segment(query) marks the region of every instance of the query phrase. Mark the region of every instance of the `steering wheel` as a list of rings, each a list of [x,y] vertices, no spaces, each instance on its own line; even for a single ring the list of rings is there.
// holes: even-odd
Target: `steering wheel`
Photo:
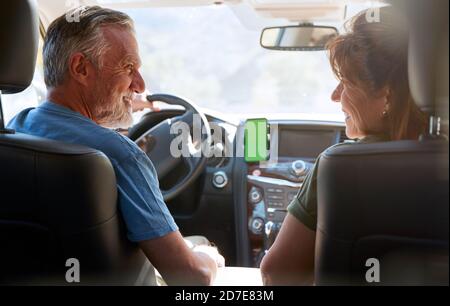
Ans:
[[[183,162],[188,170],[178,182],[168,190],[161,190],[164,200],[167,201],[172,199],[178,195],[194,182],[205,169],[207,160],[207,156],[211,146],[211,131],[209,123],[204,115],[195,104],[179,97],[163,94],[148,95],[146,99],[150,102],[158,101],[173,105],[181,105],[187,110],[183,115],[167,119],[156,125],[139,137],[135,141],[148,155],[155,167],[159,179],[162,179],[176,168],[179,164]],[[192,134],[198,138],[192,141]],[[195,122],[195,118],[202,119]]]

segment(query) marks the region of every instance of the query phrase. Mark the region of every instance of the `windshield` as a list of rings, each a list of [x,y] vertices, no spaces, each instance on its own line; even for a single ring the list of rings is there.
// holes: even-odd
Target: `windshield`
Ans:
[[[328,114],[343,120],[340,104],[331,102],[330,96],[338,82],[331,72],[326,51],[312,52],[286,52],[265,50],[259,44],[261,29],[255,30],[244,27],[230,8],[224,5],[189,8],[164,8],[130,9],[122,10],[134,18],[142,62],[141,72],[146,82],[147,88],[151,93],[167,93],[184,97],[205,108],[227,113],[240,114],[262,114],[285,113]]]

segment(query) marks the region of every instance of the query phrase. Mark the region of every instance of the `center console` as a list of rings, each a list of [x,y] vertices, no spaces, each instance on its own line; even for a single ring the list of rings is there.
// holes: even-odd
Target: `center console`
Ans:
[[[247,214],[248,220],[247,227],[252,255],[253,265],[258,267],[263,257],[272,245],[278,233],[287,214],[287,207],[298,194],[308,174],[313,168],[317,156],[327,148],[339,142],[341,130],[334,127],[307,125],[299,125],[277,124],[274,130],[271,126],[270,145],[270,162],[249,163],[246,177],[247,191]]]
[[[252,245],[253,259],[256,266],[273,243],[281,227],[287,212],[287,207],[297,195],[307,175],[313,166],[313,161],[303,160],[285,160],[266,168],[262,168],[257,165],[250,166],[247,176],[248,203],[247,207],[249,236]]]

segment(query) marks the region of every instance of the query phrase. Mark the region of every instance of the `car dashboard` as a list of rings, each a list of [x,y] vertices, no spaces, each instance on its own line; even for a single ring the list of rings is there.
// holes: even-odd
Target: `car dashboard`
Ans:
[[[214,133],[220,132],[219,137],[213,137],[212,147],[214,154],[207,159],[205,172],[195,185],[167,204],[183,234],[193,235],[202,234],[216,242],[227,258],[229,264],[237,266],[258,267],[262,258],[273,243],[287,214],[287,207],[297,195],[307,176],[311,172],[319,154],[329,147],[339,143],[350,141],[345,134],[345,125],[339,122],[304,120],[281,120],[269,119],[270,135],[270,159],[264,162],[246,162],[243,155],[245,122],[248,118],[242,118],[235,120],[221,116],[205,113]],[[182,114],[183,110],[150,113],[142,126],[134,129],[134,134],[138,136],[162,120]],[[160,181],[161,188],[169,188],[184,169],[178,169]]]
[[[313,170],[316,159],[325,149],[339,143],[352,141],[346,137],[344,124],[312,121],[269,121],[270,131],[270,157],[268,161],[255,163],[247,163],[241,159],[236,159],[236,163],[240,164],[235,167],[239,185],[244,186],[243,190],[233,190],[238,193],[242,192],[245,196],[235,196],[237,216],[237,233],[241,236],[237,240],[241,242],[240,250],[245,250],[240,257],[244,265],[258,267],[263,257],[274,241],[287,214],[288,206],[296,197],[309,173]],[[237,139],[237,147],[243,142]],[[243,129],[244,125],[240,125],[238,129]]]

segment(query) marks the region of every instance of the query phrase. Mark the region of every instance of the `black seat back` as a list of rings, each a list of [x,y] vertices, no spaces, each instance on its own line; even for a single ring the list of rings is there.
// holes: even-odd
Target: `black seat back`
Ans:
[[[29,86],[32,80],[35,67],[38,46],[39,20],[38,13],[34,1],[12,1],[8,0],[1,3],[0,18],[0,90],[7,94],[20,92]]]
[[[449,195],[448,190],[448,143],[444,141],[429,141],[425,143],[417,141],[402,141],[398,142],[339,146],[326,151],[321,158],[318,177],[318,221],[316,247],[316,282],[321,285],[330,284],[367,284],[366,274],[372,266],[369,259],[374,258],[379,261],[381,284],[421,285],[426,284],[448,284]]]
[[[116,179],[113,168],[108,158],[101,152],[85,147],[2,130],[0,134],[0,284],[67,284],[66,272],[71,280],[78,274],[73,269],[79,266],[80,284],[147,285],[156,284],[154,270],[138,246],[129,242],[126,237],[126,231],[118,211]],[[1,2],[0,19],[0,90],[10,93],[19,92],[29,86],[33,75],[38,35],[38,24],[36,8],[33,1],[23,0],[9,0]],[[22,51],[15,53],[19,43]],[[14,66],[14,72],[9,68]]]
[[[416,141],[404,141],[370,144],[358,144],[337,146],[326,151],[321,159],[318,172],[318,223],[316,241],[315,276],[317,285],[365,285],[372,284],[395,285],[448,285],[449,260],[448,256],[449,240],[449,198],[448,189],[449,171],[448,138],[444,135],[427,135]],[[415,99],[423,110],[430,114],[435,123],[438,116],[445,119],[440,123],[448,126],[448,1],[435,0],[431,1],[415,0],[402,3],[409,13],[411,22],[410,59],[410,83]],[[437,130],[435,125],[430,130]]]
[[[66,267],[66,261],[71,258],[79,260],[82,284],[127,284],[132,285],[139,281],[140,274],[150,271],[146,258],[137,246],[128,242],[123,224],[117,209],[117,191],[114,171],[107,157],[99,151],[80,146],[68,144],[21,134],[7,135],[0,135],[0,168],[2,172],[0,179],[0,244],[2,248],[0,255],[0,281],[4,283],[66,283],[65,273],[71,267]]]

